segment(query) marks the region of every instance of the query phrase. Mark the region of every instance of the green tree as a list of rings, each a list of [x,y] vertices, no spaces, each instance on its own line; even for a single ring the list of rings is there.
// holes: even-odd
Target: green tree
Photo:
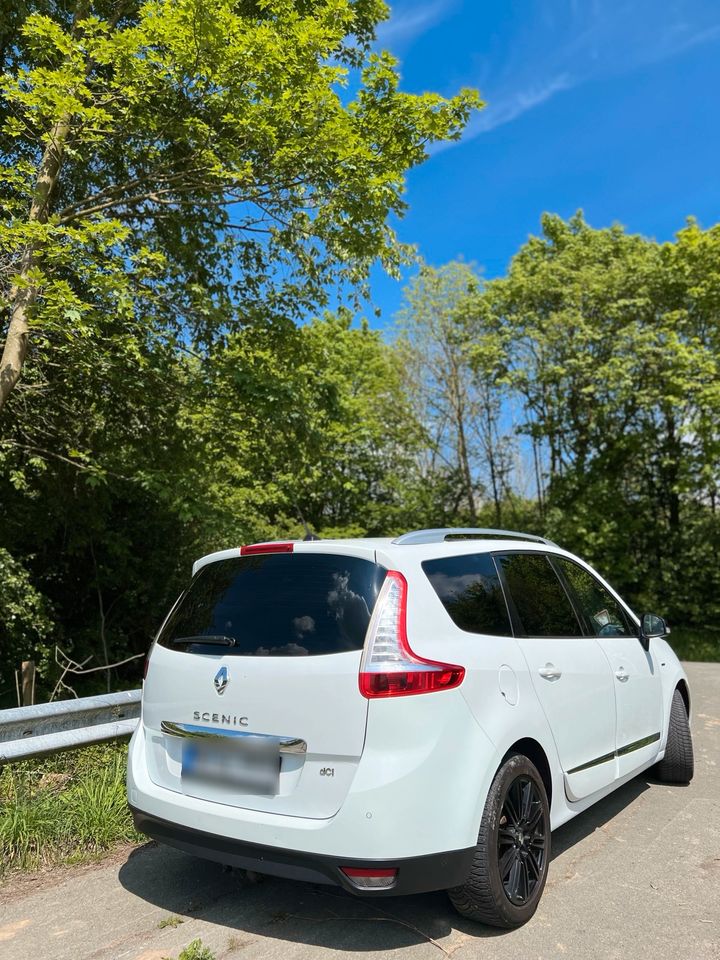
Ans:
[[[402,93],[394,59],[370,50],[376,24],[388,14],[382,0],[222,0],[208,5],[195,0],[22,0],[0,21],[0,292],[5,343],[0,368],[0,541],[28,583],[22,646],[41,657],[49,633],[35,629],[38,596],[58,642],[77,657],[95,654],[94,665],[143,649],[197,554],[232,540],[301,533],[300,513],[317,527],[382,523],[403,501],[386,475],[391,456],[382,445],[396,427],[380,422],[380,383],[394,390],[388,358],[370,334],[351,332],[339,321],[300,333],[294,324],[320,308],[335,288],[352,303],[362,296],[370,265],[378,260],[391,272],[410,255],[388,224],[403,213],[404,173],[425,158],[428,143],[458,136],[478,96],[467,90],[452,98]],[[231,392],[243,417],[220,401],[219,389]],[[362,497],[382,501],[358,520]],[[350,358],[367,366],[348,383]]]
[[[218,493],[216,516],[220,529],[205,525],[209,542],[220,546],[230,517],[233,534],[239,539],[277,535],[302,535],[309,528],[325,536],[377,534],[403,524],[406,492],[413,482],[415,458],[425,438],[421,427],[414,421],[395,351],[364,324],[353,328],[349,315],[327,316],[300,327],[281,330],[274,324],[256,324],[230,337],[226,345],[208,360],[203,373],[202,397],[188,406],[189,430],[197,439],[197,454],[206,465],[206,486]]]
[[[620,226],[594,231],[579,214],[567,221],[546,214],[541,237],[531,238],[513,260],[508,275],[487,285],[486,305],[507,333],[509,379],[524,407],[523,431],[543,448],[543,469],[548,486],[546,528],[564,543],[592,559],[643,605],[661,605],[674,620],[686,623],[719,618],[717,564],[707,559],[717,555],[719,530],[716,515],[718,419],[720,415],[720,371],[718,367],[717,306],[720,287],[720,228],[704,231],[691,222],[674,243],[659,244],[625,232]]]
[[[418,418],[425,424],[429,441],[425,469],[428,475],[444,474],[456,491],[453,513],[465,513],[470,523],[475,523],[482,491],[478,476],[478,445],[475,430],[479,417],[478,398],[475,392],[471,367],[469,317],[473,313],[481,288],[481,280],[474,268],[462,262],[452,262],[440,268],[424,265],[405,290],[405,304],[398,317],[398,343],[413,387]]]
[[[89,354],[95,363],[108,354],[103,330],[107,314],[118,320],[114,350],[139,351],[152,335],[207,344],[228,325],[272,312],[292,316],[325,299],[328,284],[340,278],[361,285],[375,259],[393,270],[406,254],[387,222],[390,214],[402,214],[404,171],[425,159],[427,143],[457,137],[479,98],[467,90],[448,100],[434,94],[415,96],[399,92],[396,62],[388,55],[369,52],[375,26],[388,12],[382,0],[216,0],[148,0],[111,3],[101,0],[67,0],[54,4],[29,4],[17,37],[1,36],[4,61],[0,123],[0,254],[7,329],[0,367],[0,407],[5,405],[22,372],[31,340],[63,366]]]

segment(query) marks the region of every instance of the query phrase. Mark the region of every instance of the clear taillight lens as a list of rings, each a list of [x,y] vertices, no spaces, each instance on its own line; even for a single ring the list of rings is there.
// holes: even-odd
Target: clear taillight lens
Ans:
[[[466,670],[460,666],[419,658],[411,649],[408,642],[406,626],[407,608],[407,583],[403,575],[396,571],[389,571],[383,584],[368,629],[363,656],[360,667],[359,682],[360,692],[367,698],[388,697],[417,694],[454,688],[461,684]]]

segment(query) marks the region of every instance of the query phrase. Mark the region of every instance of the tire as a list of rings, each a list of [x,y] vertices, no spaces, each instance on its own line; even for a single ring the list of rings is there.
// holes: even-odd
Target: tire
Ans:
[[[666,749],[664,758],[656,764],[654,771],[658,779],[667,783],[681,784],[688,785],[692,779],[694,772],[694,758],[692,740],[687,713],[684,700],[680,691],[676,689],[673,695],[670,713]]]
[[[488,793],[480,826],[476,851],[469,876],[463,884],[448,891],[451,902],[462,916],[494,927],[515,928],[527,922],[535,912],[546,881],[550,854],[550,828],[549,805],[543,781],[537,769],[527,757],[514,753],[503,763],[497,772]]]

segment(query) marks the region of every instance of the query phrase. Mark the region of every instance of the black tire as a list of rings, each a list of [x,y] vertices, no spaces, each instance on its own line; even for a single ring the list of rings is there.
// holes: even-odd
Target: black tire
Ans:
[[[518,927],[528,921],[535,912],[546,881],[550,854],[550,828],[549,805],[543,781],[537,769],[527,757],[514,753],[503,763],[497,772],[488,793],[480,826],[476,851],[469,877],[463,884],[448,891],[451,902],[462,916],[488,925],[505,928]]]
[[[680,691],[676,689],[673,695],[669,720],[667,744],[664,758],[656,764],[654,771],[658,779],[666,783],[683,784],[688,785],[694,776],[694,758],[692,741],[687,712],[684,700]]]

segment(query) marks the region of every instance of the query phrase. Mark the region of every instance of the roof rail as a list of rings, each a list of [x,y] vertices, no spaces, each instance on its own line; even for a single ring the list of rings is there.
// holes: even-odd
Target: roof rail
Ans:
[[[554,542],[544,537],[521,532],[488,528],[437,528],[412,531],[395,538],[392,542],[396,545],[411,545],[443,542],[449,539],[458,538],[480,538],[493,537],[526,540],[555,546]]]

